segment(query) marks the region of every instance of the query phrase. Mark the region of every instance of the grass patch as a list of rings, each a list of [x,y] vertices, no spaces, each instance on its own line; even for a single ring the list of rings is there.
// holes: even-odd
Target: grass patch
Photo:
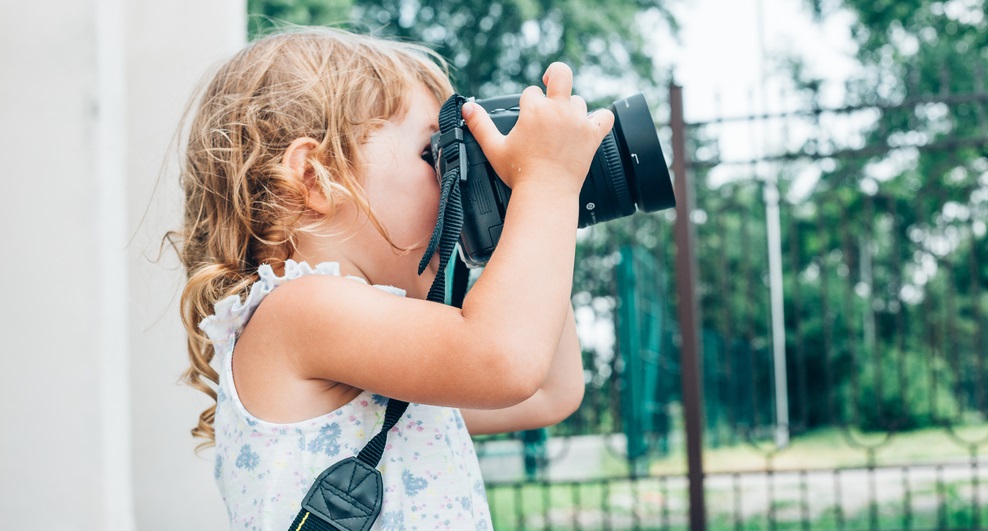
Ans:
[[[687,492],[683,489],[670,487],[654,477],[639,480],[619,479],[582,483],[527,483],[510,485],[488,486],[487,493],[496,529],[593,529],[612,528],[617,529],[636,528],[647,529],[667,527],[676,522],[685,522]]]
[[[944,428],[933,428],[886,435],[834,428],[817,430],[793,438],[788,448],[776,451],[773,445],[767,442],[742,443],[726,447],[706,449],[704,453],[704,468],[706,473],[726,473],[767,469],[788,470],[868,466],[869,454],[873,454],[875,465],[892,465],[966,459],[970,458],[970,448],[964,441],[978,442],[988,437],[988,424],[956,428],[957,438],[951,436]],[[650,469],[651,474],[686,474],[685,455],[681,451],[652,462]]]

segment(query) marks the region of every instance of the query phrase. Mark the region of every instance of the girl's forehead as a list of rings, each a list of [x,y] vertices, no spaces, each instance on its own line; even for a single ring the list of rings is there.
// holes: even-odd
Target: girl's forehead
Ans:
[[[430,124],[434,122],[438,130],[438,114],[441,104],[433,93],[424,86],[420,85],[414,87],[403,95],[403,102],[402,109],[398,115],[392,117],[391,121],[398,122],[409,120],[413,120],[425,122]]]
[[[398,112],[389,118],[373,121],[361,142],[363,144],[376,140],[380,142],[382,135],[386,136],[390,134],[408,134],[418,136],[429,136],[439,130],[438,119],[440,103],[432,93],[423,86],[404,93],[402,104]]]
[[[406,99],[406,103],[411,106],[428,105],[435,106],[437,109],[440,105],[440,101],[436,94],[423,84],[420,83],[412,86],[406,93],[404,96]]]

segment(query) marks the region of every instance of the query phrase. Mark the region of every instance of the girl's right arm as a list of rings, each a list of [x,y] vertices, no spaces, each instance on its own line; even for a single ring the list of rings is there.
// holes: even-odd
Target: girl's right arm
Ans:
[[[267,340],[281,345],[288,365],[300,378],[335,381],[408,402],[486,409],[502,408],[523,402],[540,388],[550,368],[569,308],[578,212],[578,196],[595,151],[614,122],[610,111],[599,111],[587,117],[584,100],[571,96],[572,74],[567,66],[555,62],[545,73],[546,94],[531,86],[521,95],[519,120],[507,137],[500,134],[484,110],[474,103],[464,106],[465,121],[500,177],[513,189],[500,242],[484,272],[464,299],[463,310],[426,301],[400,298],[350,280],[328,276],[310,276],[290,281],[271,293],[252,319],[266,320]]]

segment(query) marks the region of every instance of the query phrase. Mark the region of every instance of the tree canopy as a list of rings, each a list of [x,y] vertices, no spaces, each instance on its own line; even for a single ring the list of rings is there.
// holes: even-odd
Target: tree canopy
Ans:
[[[454,2],[431,0],[249,0],[249,33],[252,38],[284,23],[303,25],[332,25],[427,44],[450,62],[455,87],[462,94],[481,98],[520,92],[526,86],[539,83],[543,71],[552,61],[564,61],[574,69],[576,91],[592,102],[604,103],[643,89],[649,92],[658,82],[656,58],[645,37],[656,29],[645,24],[662,24],[666,30],[675,32],[677,25],[662,0],[619,0],[603,3],[580,0],[561,2],[546,0],[465,0]]]

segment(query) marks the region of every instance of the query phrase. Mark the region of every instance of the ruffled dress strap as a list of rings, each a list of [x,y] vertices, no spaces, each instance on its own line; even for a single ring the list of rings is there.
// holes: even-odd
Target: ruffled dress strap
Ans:
[[[306,262],[298,262],[286,260],[284,276],[277,276],[270,265],[264,264],[258,268],[259,279],[252,284],[246,297],[242,299],[238,294],[228,296],[214,305],[214,314],[205,318],[199,323],[199,327],[209,338],[218,352],[231,347],[248,322],[253,313],[266,296],[279,286],[290,280],[309,275],[324,275],[341,276],[339,262],[322,262],[313,267]],[[381,285],[372,286],[400,296],[405,296],[405,290],[391,286]],[[368,284],[363,278],[348,275],[345,277]]]

